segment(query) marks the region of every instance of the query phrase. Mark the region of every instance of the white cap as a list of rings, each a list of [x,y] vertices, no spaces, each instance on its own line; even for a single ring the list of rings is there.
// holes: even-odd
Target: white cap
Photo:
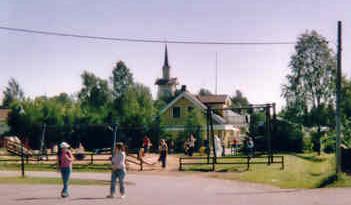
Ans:
[[[60,145],[60,148],[69,148],[70,146],[68,143],[64,142],[63,141]]]

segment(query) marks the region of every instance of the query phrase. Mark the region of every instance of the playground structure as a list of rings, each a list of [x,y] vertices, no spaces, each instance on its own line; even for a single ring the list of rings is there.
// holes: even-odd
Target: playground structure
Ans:
[[[259,104],[240,107],[228,108],[213,108],[209,106],[207,107],[206,118],[207,123],[206,127],[207,139],[206,147],[207,157],[179,157],[179,170],[183,170],[185,166],[202,165],[207,165],[212,171],[216,171],[216,165],[238,165],[243,164],[247,165],[247,169],[249,169],[251,164],[265,164],[269,166],[272,164],[281,164],[281,169],[284,169],[284,156],[278,155],[274,155],[272,151],[271,134],[275,131],[276,113],[275,103],[268,104]],[[254,123],[253,121],[252,114],[257,111],[265,113],[264,133],[264,137],[266,142],[265,152],[257,153],[253,150],[253,154],[247,153],[240,156],[225,156],[221,157],[217,156],[216,151],[213,116],[216,112],[221,111],[225,111],[227,110],[231,111],[233,110],[241,112],[242,111],[247,111],[245,112],[251,116],[247,119],[250,128],[247,133],[247,137],[253,138],[254,142],[256,137],[250,133]],[[246,145],[244,143],[244,150]]]

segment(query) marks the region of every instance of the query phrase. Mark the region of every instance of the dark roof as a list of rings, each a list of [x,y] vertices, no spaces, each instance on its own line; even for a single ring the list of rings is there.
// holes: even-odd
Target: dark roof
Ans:
[[[155,84],[158,85],[174,85],[172,84],[177,85],[178,83],[178,79],[176,78],[166,79],[160,78],[156,80]]]
[[[225,104],[225,102],[228,97],[228,95],[213,95],[199,96],[198,94],[197,98],[203,103],[206,104]]]

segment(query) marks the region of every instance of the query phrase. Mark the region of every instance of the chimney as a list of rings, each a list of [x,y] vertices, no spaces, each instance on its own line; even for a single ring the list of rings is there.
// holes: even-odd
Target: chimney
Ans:
[[[186,90],[186,85],[182,85],[181,88],[181,92],[187,91]]]

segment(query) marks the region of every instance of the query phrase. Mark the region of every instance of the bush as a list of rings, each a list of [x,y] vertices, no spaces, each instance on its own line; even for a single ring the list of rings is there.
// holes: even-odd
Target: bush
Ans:
[[[335,146],[336,142],[335,137],[335,132],[331,131],[325,134],[321,137],[322,148],[323,152],[328,153],[334,153],[335,151]]]
[[[285,152],[302,152],[304,148],[304,143],[302,126],[295,124],[285,120],[277,120],[275,125],[276,129],[274,133],[273,131],[272,138],[272,148],[274,151]]]

